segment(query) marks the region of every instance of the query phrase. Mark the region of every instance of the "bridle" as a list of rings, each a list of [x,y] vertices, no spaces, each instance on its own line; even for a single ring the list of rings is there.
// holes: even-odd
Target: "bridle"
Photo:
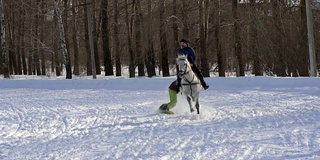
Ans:
[[[184,63],[184,70],[181,70],[180,66],[179,69],[179,74],[181,77],[187,74],[192,70],[190,68],[187,72],[188,66],[189,65],[185,62]],[[179,61],[184,61],[186,60],[184,59],[179,59]]]

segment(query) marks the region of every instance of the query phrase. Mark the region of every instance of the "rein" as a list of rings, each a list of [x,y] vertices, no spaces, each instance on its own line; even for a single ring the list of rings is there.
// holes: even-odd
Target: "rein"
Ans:
[[[189,80],[184,76],[188,74],[192,71],[191,67],[187,72],[187,69],[191,66],[187,64],[185,64],[184,72],[183,73],[179,72],[180,75],[179,76],[186,82],[188,83],[186,84],[182,84],[180,85],[186,86],[188,85],[190,87],[191,95],[193,94],[192,86],[194,85],[198,85],[200,83],[198,82],[194,82],[195,78],[195,74],[192,75],[192,80]]]

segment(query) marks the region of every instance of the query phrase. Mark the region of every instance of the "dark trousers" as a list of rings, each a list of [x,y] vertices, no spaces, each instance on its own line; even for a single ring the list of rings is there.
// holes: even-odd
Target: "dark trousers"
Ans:
[[[197,76],[201,82],[202,86],[206,86],[206,81],[205,83],[204,78],[201,71],[199,69],[194,63],[192,66],[192,71],[193,69],[194,73],[196,73]]]

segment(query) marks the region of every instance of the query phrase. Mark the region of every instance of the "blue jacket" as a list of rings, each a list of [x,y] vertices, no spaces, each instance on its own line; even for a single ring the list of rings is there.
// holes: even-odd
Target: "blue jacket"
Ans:
[[[196,60],[196,57],[194,51],[191,47],[188,46],[180,49],[179,48],[179,52],[177,53],[181,54],[186,55],[188,60],[191,64],[194,64]]]

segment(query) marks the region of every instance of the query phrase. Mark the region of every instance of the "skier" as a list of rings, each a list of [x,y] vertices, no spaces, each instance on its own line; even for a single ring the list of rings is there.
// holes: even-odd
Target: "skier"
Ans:
[[[191,64],[193,72],[195,73],[201,82],[202,86],[205,90],[209,88],[209,87],[204,80],[204,78],[201,72],[198,68],[195,63],[196,59],[196,57],[194,51],[189,45],[187,40],[183,39],[181,39],[180,44],[181,48],[179,50],[178,54],[182,54],[186,56],[188,60]],[[178,75],[177,78],[177,86],[175,87],[180,88],[181,86],[181,79]]]

